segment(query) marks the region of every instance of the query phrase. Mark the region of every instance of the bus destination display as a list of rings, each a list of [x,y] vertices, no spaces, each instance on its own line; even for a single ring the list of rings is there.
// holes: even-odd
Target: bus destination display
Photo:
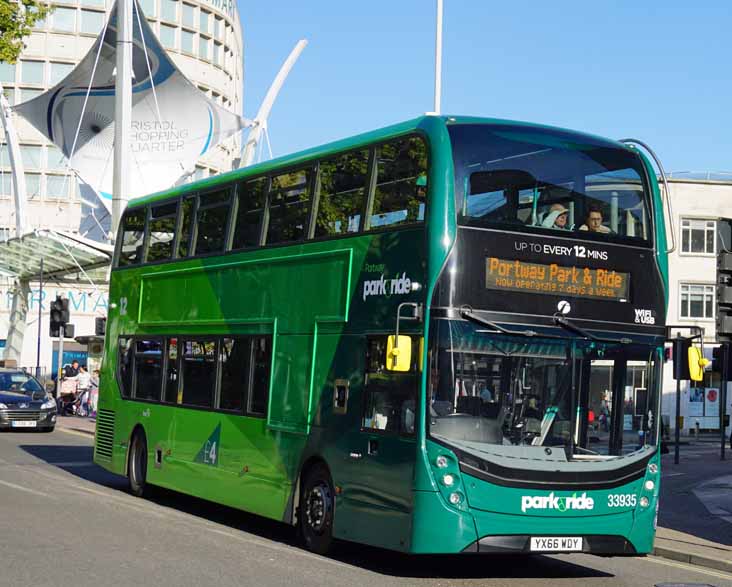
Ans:
[[[548,264],[531,263],[514,259],[509,260],[489,256],[486,260],[486,288],[494,290],[530,292],[628,302],[630,274],[613,270],[559,265],[554,263]]]

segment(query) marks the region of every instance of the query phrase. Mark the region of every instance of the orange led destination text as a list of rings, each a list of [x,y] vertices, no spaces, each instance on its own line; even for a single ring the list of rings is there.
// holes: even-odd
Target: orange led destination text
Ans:
[[[549,265],[524,262],[519,260],[506,260],[492,257],[486,259],[486,288],[492,289],[534,292],[606,299],[626,300],[628,296],[629,275],[615,270],[574,267],[566,267],[553,263]]]

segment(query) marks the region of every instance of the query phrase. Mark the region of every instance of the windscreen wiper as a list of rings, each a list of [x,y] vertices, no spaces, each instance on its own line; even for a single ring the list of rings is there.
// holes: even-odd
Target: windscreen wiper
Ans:
[[[494,322],[482,318],[473,313],[472,309],[464,307],[460,309],[460,316],[465,319],[474,323],[491,328],[500,333],[509,335],[531,337],[539,336],[543,338],[563,338],[555,335],[540,333],[536,331],[528,329],[524,330],[514,330],[508,329]]]
[[[555,324],[570,332],[581,336],[586,339],[594,342],[598,342],[620,344],[629,344],[633,341],[627,337],[616,339],[610,338],[598,337],[574,324],[567,317],[555,314],[553,318]]]

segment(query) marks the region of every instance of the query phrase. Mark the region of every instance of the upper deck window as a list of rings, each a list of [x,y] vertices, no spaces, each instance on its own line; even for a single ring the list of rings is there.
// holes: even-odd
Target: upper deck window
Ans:
[[[311,169],[304,169],[273,177],[270,191],[269,222],[266,243],[270,244],[290,242],[302,240],[306,237],[310,206],[310,189]]]
[[[150,225],[149,227],[150,235],[146,259],[147,262],[170,259],[173,254],[173,245],[175,234],[178,207],[176,202],[157,206],[152,206],[150,214]]]
[[[195,254],[222,253],[225,247],[230,205],[230,188],[226,188],[200,196],[197,212],[197,226],[195,250]]]
[[[266,202],[268,178],[264,177],[240,184],[238,191],[238,209],[232,249],[237,249],[255,247],[260,244],[261,223]]]
[[[461,225],[531,231],[557,235],[570,232],[579,237],[642,243],[651,234],[645,176],[641,160],[634,153],[607,141],[567,132],[518,126],[454,125],[449,128],[454,150],[456,205]]]
[[[320,193],[315,231],[315,237],[337,235],[357,232],[361,229],[363,209],[365,203],[369,156],[367,149],[354,152],[343,154],[335,158],[322,161],[320,165]]]
[[[426,196],[427,160],[428,149],[424,139],[413,136],[392,141],[376,147],[377,171],[377,178],[372,211],[369,213],[367,229],[372,229],[416,222],[424,220],[424,209]]]
[[[128,210],[123,217],[121,233],[121,243],[119,247],[119,251],[118,266],[125,266],[139,264],[141,260],[144,240],[146,208],[137,208],[139,209]]]

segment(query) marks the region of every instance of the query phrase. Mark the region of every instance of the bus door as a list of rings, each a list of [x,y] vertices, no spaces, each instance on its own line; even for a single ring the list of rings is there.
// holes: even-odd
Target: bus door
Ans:
[[[408,549],[411,530],[411,517],[413,505],[413,478],[416,449],[415,429],[416,425],[416,403],[418,379],[416,355],[408,372],[392,372],[385,368],[386,336],[367,339],[366,368],[362,398],[362,409],[359,428],[349,435],[347,460],[351,463],[343,492],[347,502],[344,514],[348,517],[347,530],[349,539],[400,550]]]

